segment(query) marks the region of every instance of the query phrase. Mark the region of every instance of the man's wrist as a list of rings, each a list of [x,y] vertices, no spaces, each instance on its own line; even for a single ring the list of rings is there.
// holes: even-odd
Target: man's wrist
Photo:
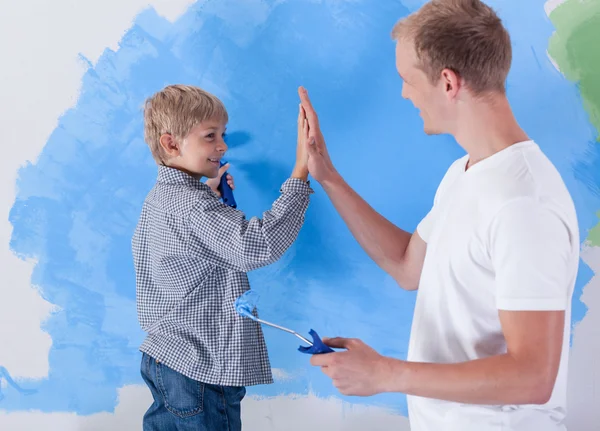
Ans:
[[[378,365],[378,369],[380,370],[380,392],[384,393],[388,392],[393,393],[404,393],[407,389],[407,385],[406,385],[408,369],[405,361],[398,360],[393,358],[382,356]]]
[[[344,184],[344,180],[342,176],[334,169],[333,172],[325,178],[320,181],[319,182],[323,189],[327,192],[343,184]]]

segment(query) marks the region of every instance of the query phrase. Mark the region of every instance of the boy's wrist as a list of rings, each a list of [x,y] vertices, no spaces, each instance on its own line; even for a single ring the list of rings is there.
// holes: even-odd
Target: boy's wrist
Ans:
[[[293,170],[291,176],[292,178],[296,178],[301,180],[305,182],[308,180],[308,176],[309,172],[308,171],[308,167],[300,165],[296,165]]]

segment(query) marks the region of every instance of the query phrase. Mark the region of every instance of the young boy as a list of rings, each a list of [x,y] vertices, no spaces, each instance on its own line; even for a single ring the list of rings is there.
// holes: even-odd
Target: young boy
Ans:
[[[278,260],[295,240],[303,223],[312,190],[307,183],[306,124],[302,107],[299,112],[297,159],[291,177],[283,183],[280,196],[262,218],[246,219],[244,214],[220,201],[217,186],[228,165],[220,169],[220,161],[227,149],[224,137],[228,114],[221,101],[211,94],[193,86],[173,85],[165,88],[147,100],[144,108],[145,138],[158,165],[158,181],[146,198],[132,242],[132,248],[136,274],[138,315],[141,326],[148,335],[140,348],[142,355],[141,372],[155,399],[143,418],[143,430],[241,430],[240,403],[245,395],[245,386],[272,383],[271,369],[261,327],[255,322],[237,315],[233,301],[250,288],[246,272],[268,265]],[[199,180],[203,177],[209,178],[205,184]],[[229,175],[228,182],[233,187],[233,180]]]

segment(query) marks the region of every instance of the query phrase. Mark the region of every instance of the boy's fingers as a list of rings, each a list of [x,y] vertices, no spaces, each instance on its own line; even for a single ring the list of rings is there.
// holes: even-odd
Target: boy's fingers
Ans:
[[[231,164],[227,163],[221,167],[220,168],[218,172],[218,177],[221,178],[222,176],[227,170],[230,166],[230,165]]]

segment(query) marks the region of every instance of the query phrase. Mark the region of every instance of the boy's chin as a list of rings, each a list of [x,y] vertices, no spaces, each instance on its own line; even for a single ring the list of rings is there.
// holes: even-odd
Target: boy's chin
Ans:
[[[213,179],[218,177],[218,170],[216,171],[207,172],[206,174],[198,174],[208,179]]]

